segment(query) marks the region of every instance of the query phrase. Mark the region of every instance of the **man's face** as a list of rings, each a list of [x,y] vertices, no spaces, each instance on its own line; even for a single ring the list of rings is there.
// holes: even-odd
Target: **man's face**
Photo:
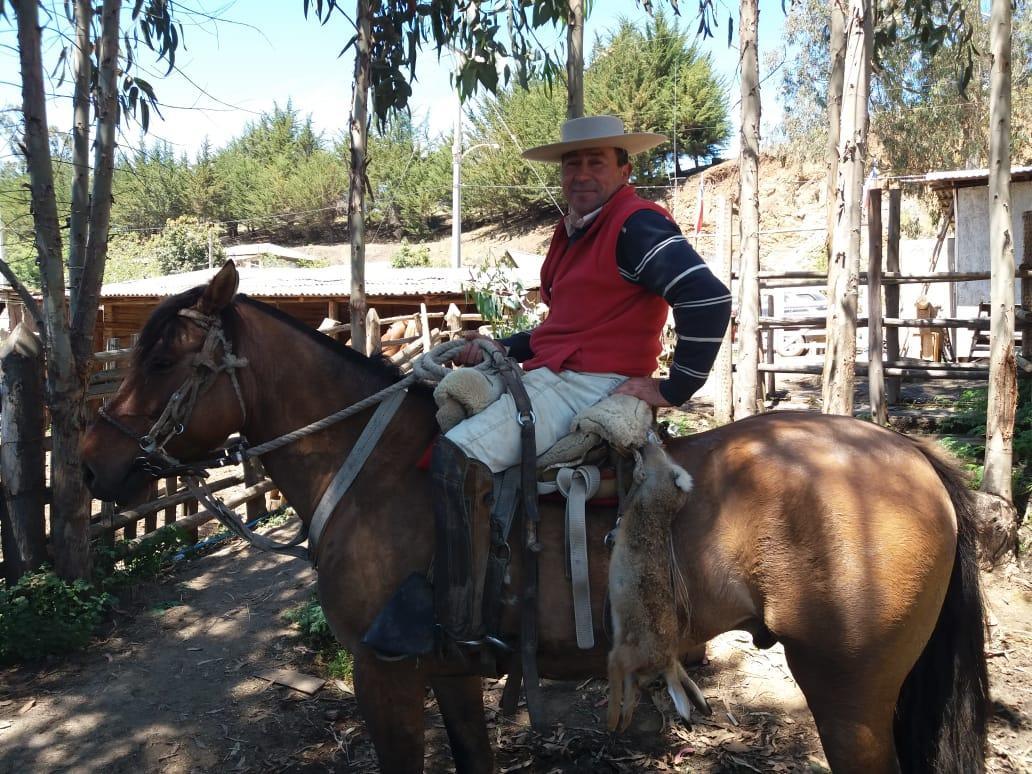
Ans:
[[[577,217],[581,217],[599,208],[622,186],[628,182],[631,172],[631,164],[618,165],[616,148],[607,147],[573,151],[563,156],[561,164],[561,182],[563,193],[573,214]]]

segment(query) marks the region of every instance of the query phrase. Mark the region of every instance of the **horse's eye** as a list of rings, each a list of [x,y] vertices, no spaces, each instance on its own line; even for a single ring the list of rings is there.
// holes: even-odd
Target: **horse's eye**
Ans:
[[[175,363],[173,360],[166,358],[157,358],[149,362],[150,370],[158,372],[162,372],[170,370],[174,367]]]

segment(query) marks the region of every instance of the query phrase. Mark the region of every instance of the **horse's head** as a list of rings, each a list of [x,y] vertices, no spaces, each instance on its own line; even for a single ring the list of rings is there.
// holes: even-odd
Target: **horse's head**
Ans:
[[[184,462],[200,459],[223,443],[230,434],[241,429],[246,414],[236,371],[246,363],[235,356],[232,341],[238,319],[233,303],[239,278],[233,262],[228,262],[209,284],[168,299],[156,309],[142,330],[123,383],[88,429],[82,445],[83,469],[87,484],[97,498],[126,502],[176,460]]]

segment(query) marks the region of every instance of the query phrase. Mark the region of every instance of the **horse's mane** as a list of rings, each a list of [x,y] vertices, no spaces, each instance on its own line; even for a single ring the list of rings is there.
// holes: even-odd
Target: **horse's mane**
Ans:
[[[255,309],[281,322],[344,359],[351,364],[365,369],[366,373],[394,382],[400,380],[403,376],[399,367],[383,356],[368,357],[349,346],[320,332],[290,315],[273,306],[249,297],[245,294],[237,294],[235,302]]]

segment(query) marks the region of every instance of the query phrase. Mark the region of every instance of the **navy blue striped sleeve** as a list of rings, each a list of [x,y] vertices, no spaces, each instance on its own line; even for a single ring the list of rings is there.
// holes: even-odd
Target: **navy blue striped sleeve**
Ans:
[[[660,392],[673,405],[680,405],[689,399],[704,383],[714,362],[730,317],[731,297],[728,288],[715,277],[675,224],[659,213],[651,210],[641,210],[629,217],[622,228],[617,244],[617,264],[622,277],[663,297],[672,308],[677,339],[669,378],[660,384]]]

